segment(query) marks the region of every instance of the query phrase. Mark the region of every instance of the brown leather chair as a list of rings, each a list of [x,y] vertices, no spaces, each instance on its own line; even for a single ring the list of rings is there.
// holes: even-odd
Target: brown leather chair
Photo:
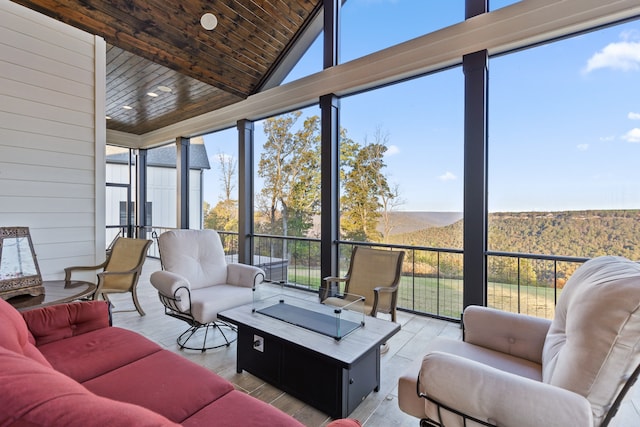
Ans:
[[[102,270],[102,272],[97,273],[97,289],[93,296],[93,300],[101,296],[108,301],[107,293],[122,293],[131,292],[134,304],[136,309],[140,315],[144,316],[145,314],[139,302],[137,295],[137,285],[146,256],[148,247],[152,242],[151,240],[127,238],[120,237],[116,240],[111,249],[106,260],[102,264],[94,266],[77,266],[65,268],[65,280],[69,281],[73,271]]]

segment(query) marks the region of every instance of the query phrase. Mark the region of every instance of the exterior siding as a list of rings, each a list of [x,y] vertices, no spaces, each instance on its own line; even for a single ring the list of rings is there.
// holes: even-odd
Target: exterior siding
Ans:
[[[149,166],[147,170],[147,201],[152,203],[152,209],[153,227],[177,228],[177,180],[175,168]],[[202,224],[201,170],[192,170],[190,172],[189,221],[191,229],[200,229]],[[120,202],[126,200],[126,190],[122,188],[111,188],[107,193],[107,208],[106,225],[118,225],[120,217],[119,208]],[[106,169],[107,182],[118,183],[128,183],[128,165],[107,162]],[[117,234],[117,230],[111,230],[107,239],[108,242]],[[136,191],[135,182],[131,183],[131,191],[134,196]]]
[[[104,224],[97,224],[104,216],[96,213],[105,202],[96,202],[100,196],[104,200],[104,178],[95,166],[104,160],[104,127],[96,117],[104,121],[103,106],[95,107],[104,95],[104,87],[98,87],[103,79],[95,77],[100,73],[104,74],[104,59],[95,59],[104,49],[102,40],[11,2],[3,1],[0,5],[0,226],[26,226],[30,228],[43,279],[58,279],[63,277],[63,268],[72,265],[90,265],[104,258],[104,253],[96,249],[104,246]]]

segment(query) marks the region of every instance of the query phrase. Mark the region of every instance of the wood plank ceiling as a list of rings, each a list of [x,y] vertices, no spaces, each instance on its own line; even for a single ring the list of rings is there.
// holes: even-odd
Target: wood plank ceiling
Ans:
[[[12,0],[20,4],[58,20],[104,38],[107,43],[107,89],[106,98],[107,128],[140,135],[237,102],[260,90],[320,10],[323,0],[187,0],[183,1],[141,0]],[[218,19],[217,27],[209,32],[199,24],[203,13],[213,13]]]

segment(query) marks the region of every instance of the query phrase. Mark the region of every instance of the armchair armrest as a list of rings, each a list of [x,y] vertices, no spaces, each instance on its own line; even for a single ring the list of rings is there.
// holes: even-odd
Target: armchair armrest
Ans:
[[[510,373],[458,356],[441,352],[431,352],[424,357],[418,381],[418,392],[448,407],[478,419],[498,425],[515,425],[523,427],[547,425],[593,425],[591,406],[586,398],[571,391]],[[437,420],[437,412],[427,404],[427,415]],[[452,416],[450,412],[444,411],[447,415]]]
[[[261,268],[250,265],[238,263],[231,263],[227,265],[227,283],[233,285],[247,287],[253,287],[261,283],[265,277],[265,273]]]
[[[166,271],[156,271],[151,274],[150,279],[151,283],[161,295],[173,301],[171,308],[184,312],[190,311],[190,282],[184,277],[174,273]]]
[[[395,300],[396,296],[393,294],[398,290],[398,285],[390,287],[385,287],[381,286],[373,288],[374,294],[374,302],[372,311],[372,315],[375,316],[378,311],[385,312],[390,312],[395,309]],[[393,316],[395,320],[395,313]]]
[[[108,301],[87,301],[49,306],[22,312],[23,317],[31,333],[35,338],[37,346],[67,338],[110,326],[111,322]]]
[[[328,276],[322,279],[328,284],[323,288],[321,288],[322,294],[320,297],[321,300],[324,300],[329,297],[330,291],[332,295],[333,294],[339,291],[339,289],[331,289],[331,286],[329,286],[329,283],[342,283],[347,281],[349,277],[342,277]]]
[[[541,364],[542,360],[542,350],[547,333],[551,324],[551,320],[520,314],[512,313],[481,306],[468,306],[463,313],[464,333],[464,341]]]
[[[65,281],[69,281],[71,280],[72,272],[75,271],[93,271],[101,269],[105,267],[107,263],[106,259],[104,262],[98,265],[94,266],[76,266],[68,267],[64,268],[65,274]]]

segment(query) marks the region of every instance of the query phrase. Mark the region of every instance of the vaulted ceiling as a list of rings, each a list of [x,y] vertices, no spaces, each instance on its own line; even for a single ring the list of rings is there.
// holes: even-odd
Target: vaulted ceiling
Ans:
[[[273,75],[321,9],[322,0],[189,0],[182,1],[143,0],[13,0],[13,1],[73,26],[104,38],[108,44],[106,61],[106,102],[107,128],[139,135],[230,105],[260,91]],[[217,26],[212,30],[205,30],[199,22],[204,13],[213,13],[217,19]]]

